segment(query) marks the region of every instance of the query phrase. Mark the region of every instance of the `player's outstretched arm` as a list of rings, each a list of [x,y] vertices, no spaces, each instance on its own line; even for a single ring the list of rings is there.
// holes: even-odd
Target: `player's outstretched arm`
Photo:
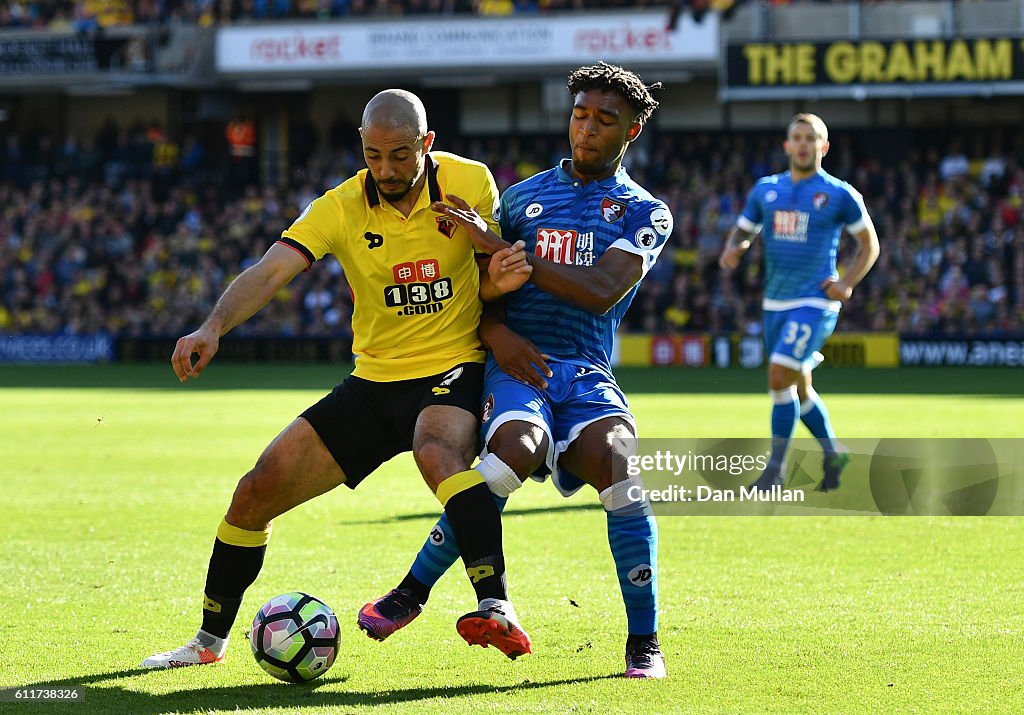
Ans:
[[[734,226],[726,242],[719,259],[719,266],[724,270],[731,270],[736,268],[743,255],[749,249],[754,234],[752,234],[736,226]]]
[[[526,255],[533,268],[532,281],[538,288],[552,295],[596,315],[602,315],[612,308],[643,277],[643,257],[613,247],[606,251],[594,265],[589,267],[568,265],[553,262],[535,255]]]
[[[218,300],[213,310],[199,329],[179,339],[171,358],[172,369],[182,383],[189,377],[197,378],[219,349],[219,338],[252,316],[268,302],[276,292],[307,266],[305,258],[295,250],[275,243],[259,262],[244,271],[234,279]],[[193,365],[192,354],[199,354],[198,360]]]
[[[512,330],[504,322],[499,304],[485,305],[479,328],[479,333],[483,346],[491,351],[498,365],[510,376],[541,389],[546,389],[547,384],[545,377],[552,377],[552,372],[546,362],[548,356],[541,353],[533,343]]]
[[[859,251],[853,264],[840,281],[826,279],[821,286],[829,298],[833,300],[847,301],[852,295],[853,290],[867,274],[878,258],[880,250],[877,234],[872,222],[868,220],[865,228],[854,235],[859,244]]]
[[[533,270],[526,258],[524,248],[526,243],[520,240],[508,247],[500,250],[493,254],[488,261],[487,270],[481,272],[480,283],[480,296],[483,301],[492,301],[521,287],[529,278]]]

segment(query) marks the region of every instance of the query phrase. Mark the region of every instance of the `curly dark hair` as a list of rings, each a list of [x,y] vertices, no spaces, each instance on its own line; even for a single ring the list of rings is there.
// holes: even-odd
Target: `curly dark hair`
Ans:
[[[662,89],[662,83],[658,82],[647,86],[636,73],[601,61],[594,65],[583,66],[569,74],[567,85],[570,95],[574,96],[580,92],[595,89],[618,93],[636,111],[636,122],[645,123],[659,106],[659,102],[652,97],[651,90]]]

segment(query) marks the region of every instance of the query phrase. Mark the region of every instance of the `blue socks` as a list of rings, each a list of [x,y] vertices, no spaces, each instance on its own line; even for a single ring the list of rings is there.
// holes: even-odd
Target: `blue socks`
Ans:
[[[442,513],[441,517],[432,529],[427,539],[417,555],[410,570],[410,574],[418,581],[427,587],[427,592],[433,587],[440,578],[460,557],[460,552],[448,520],[447,514]],[[491,493],[499,511],[502,511],[507,501],[507,497],[500,497]]]
[[[769,390],[773,403],[771,418],[772,444],[768,467],[781,470],[800,412],[797,387],[793,385],[781,390]]]
[[[800,405],[800,418],[811,432],[818,440],[826,457],[834,455],[838,449],[835,434],[832,428],[828,411],[817,392],[810,388],[807,395],[807,399]]]
[[[657,524],[646,501],[637,501],[629,489],[636,482],[626,481],[614,485],[600,494],[606,513],[608,538],[625,607],[629,635],[646,635],[656,633],[658,628],[657,607],[657,561],[658,539]],[[410,582],[408,576],[401,586],[412,588],[424,604],[431,589],[441,577],[460,557],[459,550],[447,520],[447,516],[442,514],[415,559],[409,574],[416,582]],[[500,511],[504,508],[508,498],[492,495]]]
[[[658,587],[657,574],[658,533],[656,522],[646,501],[636,501],[637,493],[630,494],[631,488],[638,485],[629,480],[615,484],[601,493],[600,497],[606,511],[608,540],[614,560],[627,617],[629,635],[647,635],[656,633],[658,627],[657,596]]]

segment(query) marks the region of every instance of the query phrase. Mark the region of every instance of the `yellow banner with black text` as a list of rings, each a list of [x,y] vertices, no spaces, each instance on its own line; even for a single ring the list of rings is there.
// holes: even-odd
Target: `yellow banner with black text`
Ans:
[[[774,88],[849,85],[903,85],[941,83],[992,83],[1024,81],[1024,37],[976,37],[971,38],[899,40],[838,39],[824,42],[764,42],[730,43],[726,49],[726,86],[730,88]]]
[[[627,366],[730,367],[758,368],[764,366],[767,357],[762,336],[725,334],[683,333],[670,335],[624,334],[617,336],[614,365]],[[900,348],[899,335],[889,332],[840,332],[832,335],[822,349],[826,365],[838,367],[895,367],[899,365]]]

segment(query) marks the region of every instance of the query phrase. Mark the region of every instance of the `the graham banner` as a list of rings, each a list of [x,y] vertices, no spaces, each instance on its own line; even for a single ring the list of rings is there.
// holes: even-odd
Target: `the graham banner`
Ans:
[[[730,43],[726,47],[722,93],[726,99],[748,99],[817,96],[848,97],[967,94],[1018,93],[1024,84],[1024,37],[976,37],[969,38],[893,40],[839,39],[822,42],[758,42]]]

